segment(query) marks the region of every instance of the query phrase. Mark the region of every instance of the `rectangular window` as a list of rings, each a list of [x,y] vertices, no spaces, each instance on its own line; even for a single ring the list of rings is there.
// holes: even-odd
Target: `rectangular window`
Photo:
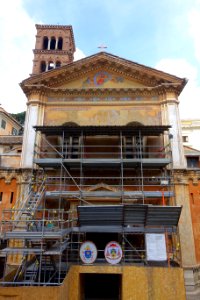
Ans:
[[[13,202],[14,192],[11,192],[10,199],[10,204],[14,203]]]
[[[189,137],[187,136],[182,136],[182,141],[185,142],[189,142]]]
[[[187,159],[187,167],[190,168],[199,168],[199,157],[189,157],[185,158]]]
[[[17,135],[18,133],[16,128],[12,128],[12,135]]]
[[[3,196],[3,192],[0,192],[0,202],[2,202]]]
[[[194,197],[193,193],[190,193],[191,199],[192,204],[194,204]]]
[[[6,121],[2,119],[1,124],[1,128],[5,129],[6,127]]]

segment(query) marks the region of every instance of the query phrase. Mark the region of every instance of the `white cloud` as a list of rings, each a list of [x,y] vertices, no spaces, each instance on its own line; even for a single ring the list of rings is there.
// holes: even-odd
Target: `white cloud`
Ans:
[[[161,59],[156,65],[156,69],[159,69],[164,71],[168,73],[182,78],[186,78],[194,80],[196,79],[198,73],[196,68],[190,64],[184,59]]]
[[[0,60],[1,64],[0,73],[1,90],[0,97],[0,103],[5,110],[12,113],[20,112],[26,110],[26,98],[21,89],[19,83],[30,75],[32,71],[32,65],[33,55],[32,50],[35,46],[35,35],[36,33],[35,24],[41,22],[30,17],[23,6],[24,0],[6,0],[0,11],[0,38],[1,42],[0,53]],[[80,49],[76,49],[75,60],[82,59],[85,55]]]
[[[74,54],[74,61],[76,61],[86,57],[86,56],[83,51],[78,48],[76,48],[76,50]]]
[[[28,77],[32,70],[32,62],[33,56],[32,49],[34,48],[35,34],[35,22],[26,12],[23,7],[23,0],[6,0],[2,6],[0,12],[0,38],[1,42],[0,53],[0,63],[1,61],[0,77],[1,87],[0,102],[5,109],[9,112],[19,112],[26,109],[26,98],[19,86],[19,82]]]
[[[197,80],[198,72],[197,68],[189,63],[184,59],[163,59],[157,63],[155,67],[155,68],[182,78],[184,77],[188,79],[188,82],[184,89],[179,97],[180,103],[179,110],[180,108],[180,115],[181,119],[191,118],[199,118],[199,112],[197,108],[198,106],[199,108],[200,94],[200,88],[198,85]]]

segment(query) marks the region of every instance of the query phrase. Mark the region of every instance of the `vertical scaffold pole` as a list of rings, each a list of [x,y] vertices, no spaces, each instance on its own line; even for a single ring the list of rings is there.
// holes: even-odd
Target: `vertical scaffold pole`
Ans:
[[[123,204],[124,196],[124,180],[123,176],[124,178],[123,162],[123,140],[122,131],[120,131],[120,150],[121,166],[121,201]]]

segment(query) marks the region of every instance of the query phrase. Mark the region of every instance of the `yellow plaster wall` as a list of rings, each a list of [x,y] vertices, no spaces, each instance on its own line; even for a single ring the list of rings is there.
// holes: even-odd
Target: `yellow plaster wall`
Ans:
[[[5,129],[0,127],[0,136],[3,135],[12,135],[12,129],[15,128],[17,130],[19,130],[21,126],[17,124],[6,114],[1,111],[5,111],[2,109],[0,109],[0,124],[1,126],[1,122],[3,119],[6,123],[6,125]]]
[[[21,155],[22,154],[12,153],[10,154],[8,154],[1,157],[1,167],[18,168],[20,167]]]
[[[98,105],[100,106],[85,105],[81,105],[77,106],[55,106],[47,107],[45,111],[44,120],[44,125],[61,125],[66,122],[75,122],[81,125],[125,125],[129,122],[139,122],[145,125],[161,125],[161,120],[160,107],[155,105],[149,106],[127,106],[129,105],[114,106]]]
[[[124,268],[123,277],[122,291],[123,295],[122,300],[155,300],[159,299],[166,300],[180,300],[185,299],[185,292],[183,274],[183,270],[179,269],[171,268],[147,268],[128,267]]]
[[[128,267],[116,266],[103,266],[72,266],[63,284],[59,287],[4,287],[0,288],[0,299],[30,300],[34,300],[40,297],[40,300],[81,300],[80,278],[80,274],[88,273],[117,274],[122,274],[122,300],[185,300],[185,292],[183,274],[183,270],[180,268],[161,268],[126,266]]]
[[[5,129],[0,127],[0,135],[12,135],[12,128],[14,128],[18,129],[17,127],[13,126],[14,125],[10,122],[9,122],[8,118],[2,117],[2,119],[6,121],[6,127]]]

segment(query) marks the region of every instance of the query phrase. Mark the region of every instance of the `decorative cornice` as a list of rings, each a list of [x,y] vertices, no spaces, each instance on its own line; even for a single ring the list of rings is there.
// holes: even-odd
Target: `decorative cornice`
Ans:
[[[23,140],[23,136],[15,136],[11,135],[8,135],[4,136],[0,136],[0,145],[21,145]]]
[[[60,97],[69,96],[85,96],[89,95],[93,96],[104,95],[112,95],[112,96],[116,95],[139,96],[156,96],[165,94],[167,92],[176,92],[176,85],[172,86],[171,84],[167,85],[168,84],[162,84],[158,86],[153,87],[121,88],[83,88],[79,89],[77,88],[71,89],[50,87],[42,84],[38,85],[26,85],[24,91],[28,97],[32,94],[44,95],[56,95]],[[169,100],[165,99],[164,102],[169,102],[169,101],[173,102],[178,100],[175,99],[173,100]]]
[[[67,29],[72,30],[72,26],[70,25],[53,25],[49,24],[51,25],[41,24],[37,24],[35,25],[36,29]]]
[[[70,54],[73,52],[69,50],[48,50],[38,49],[34,49],[33,52],[35,54],[46,54],[50,55],[48,54],[59,55],[63,55]]]
[[[196,170],[195,169],[191,170],[187,169],[182,169],[184,170],[175,170],[174,173],[174,180],[175,184],[185,183],[189,184],[189,181],[192,181],[193,183],[193,185],[199,185],[200,183],[200,169]]]
[[[175,104],[173,103],[179,104],[179,103],[178,99],[164,99],[163,101],[162,99],[162,104]],[[175,92],[173,89],[173,91],[169,89],[169,90],[166,91],[168,92]]]
[[[12,180],[12,179],[16,179],[16,182],[19,183],[20,183],[21,173],[22,175],[22,173],[20,169],[2,169],[1,167],[0,172],[0,179],[4,179],[6,184],[10,184]]]

